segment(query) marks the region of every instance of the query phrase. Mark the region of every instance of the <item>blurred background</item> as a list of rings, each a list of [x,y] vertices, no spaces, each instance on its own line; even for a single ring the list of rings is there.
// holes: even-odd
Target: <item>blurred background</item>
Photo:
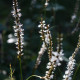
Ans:
[[[78,39],[78,37],[80,30],[79,31],[80,23],[80,18],[79,20],[80,14],[80,10],[79,6],[80,4],[79,0],[50,0],[48,5],[46,9],[44,6],[45,0],[18,0],[19,4],[19,9],[20,7],[22,15],[21,20],[22,25],[23,23],[24,33],[24,43],[25,41],[24,48],[24,54],[22,58],[22,64],[23,76],[24,80],[32,74],[35,63],[38,55],[38,50],[39,52],[42,43],[39,32],[39,28],[37,27],[40,21],[41,17],[43,17],[46,21],[47,24],[50,24],[50,30],[52,35],[53,41],[53,48],[55,52],[56,50],[57,40],[56,40],[58,33],[63,33],[64,37],[63,35],[64,40],[63,41],[64,56],[64,61],[62,62],[62,66],[58,67],[57,68],[54,75],[54,79],[52,80],[62,80],[62,77],[66,68],[66,64],[68,60],[68,58],[74,51],[76,47]],[[20,73],[19,66],[19,62],[17,58],[16,47],[14,43],[15,43],[14,30],[13,32],[14,19],[11,14],[12,8],[12,0],[0,0],[0,80],[9,80],[10,73],[10,69],[9,66],[11,62],[12,66],[12,67],[15,71],[13,75],[15,79],[16,80],[20,80]],[[46,65],[48,61],[48,59],[47,52],[45,52],[44,56],[43,54],[41,65],[40,64],[37,70],[33,73],[39,75],[44,76],[46,69]],[[73,80],[80,80],[80,50],[79,52],[76,56],[76,66],[74,70],[74,73]],[[35,78],[35,80],[40,80],[36,78]],[[33,80],[32,78],[31,80]]]

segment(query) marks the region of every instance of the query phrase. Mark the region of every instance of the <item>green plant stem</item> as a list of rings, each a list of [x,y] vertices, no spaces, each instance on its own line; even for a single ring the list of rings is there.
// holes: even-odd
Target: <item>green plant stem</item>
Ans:
[[[25,80],[28,80],[33,77],[41,78],[41,77],[36,75],[32,75]]]
[[[21,80],[23,80],[22,71],[21,59],[22,58],[19,58],[20,68]]]
[[[62,76],[62,73],[60,69],[59,68],[58,66],[58,70],[61,76]]]
[[[73,79],[74,80],[75,80],[77,73],[80,67],[80,64],[79,64],[74,74]]]

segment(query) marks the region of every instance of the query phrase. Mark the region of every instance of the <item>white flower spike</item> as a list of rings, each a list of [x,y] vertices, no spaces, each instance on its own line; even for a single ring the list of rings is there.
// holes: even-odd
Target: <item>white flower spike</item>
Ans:
[[[22,51],[23,53],[23,43],[24,45],[23,40],[24,36],[23,38],[24,32],[23,34],[24,29],[22,29],[22,25],[23,26],[20,22],[20,17],[22,16],[20,12],[22,10],[18,8],[18,4],[17,0],[13,0],[13,11],[11,12],[12,14],[15,19],[14,24],[15,22],[15,26],[13,26],[15,34],[14,32],[14,34],[17,39],[15,44],[18,46],[16,48],[18,49],[17,54],[18,54],[18,58],[19,58],[23,55]]]

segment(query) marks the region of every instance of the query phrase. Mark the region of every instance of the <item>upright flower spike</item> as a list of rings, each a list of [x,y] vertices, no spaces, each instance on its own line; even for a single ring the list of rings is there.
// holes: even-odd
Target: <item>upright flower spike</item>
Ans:
[[[52,44],[52,40],[51,33],[49,29],[50,26],[45,24],[45,22],[41,17],[41,20],[40,25],[37,26],[41,28],[42,29],[38,32],[42,35],[39,37],[41,37],[44,44],[47,49],[48,47],[49,60],[51,57],[51,53],[53,49]]]
[[[45,42],[45,26],[46,26],[45,19],[44,21],[42,17],[41,20],[41,21],[39,25],[38,26],[40,29],[39,33],[42,35],[40,36],[43,42]],[[46,44],[47,43],[45,43],[45,44]]]
[[[56,68],[52,66],[56,66],[52,63],[54,62],[51,62],[51,60],[53,53],[52,55],[53,51],[52,43],[53,45],[52,40],[51,33],[49,29],[49,25],[48,24],[45,28],[46,30],[45,41],[48,45],[48,49],[49,61],[46,68],[47,68],[47,70],[44,77],[45,80],[49,80],[53,78],[54,68]],[[55,60],[55,57],[54,58]]]
[[[18,8],[18,4],[17,0],[13,0],[13,11],[11,12],[12,14],[15,19],[14,24],[15,22],[15,26],[13,26],[15,34],[14,32],[14,34],[17,39],[15,44],[18,45],[16,47],[18,50],[17,54],[19,55],[16,57],[20,58],[23,54],[22,51],[23,53],[23,43],[24,45],[23,40],[24,36],[23,38],[24,32],[23,34],[24,29],[22,29],[22,25],[23,26],[20,22],[21,12],[20,14],[21,9]]]
[[[58,34],[57,43],[57,54],[58,52],[57,58],[58,56],[57,62],[58,64],[56,65],[60,66],[61,65],[60,61],[63,61],[63,54],[64,56],[63,51],[62,45],[64,44],[62,44],[63,38],[63,34]]]
[[[49,60],[51,59],[53,49],[52,44],[53,46],[52,39],[51,33],[49,29],[50,26],[48,25],[45,27],[46,31],[45,38],[45,42],[46,42],[48,46],[48,50]]]
[[[63,80],[72,80],[71,75],[73,74],[73,70],[75,66],[75,60],[73,56],[72,55],[69,59],[69,61],[67,65],[67,70],[65,71],[65,75],[63,76]]]
[[[67,65],[67,70],[66,70],[64,75],[63,76],[63,80],[72,80],[72,77],[71,77],[73,73],[73,70],[75,66],[75,56],[79,50],[80,46],[80,35],[79,33],[79,38],[77,46],[75,49],[74,53],[72,55],[69,59],[69,61]]]
[[[62,49],[63,51],[62,44],[63,38],[63,34],[58,34],[57,43],[57,51],[59,54]]]
[[[42,17],[41,20],[41,21],[39,25],[37,26],[40,28],[41,28],[39,32],[41,35],[40,36],[43,42],[42,46],[39,52],[38,51],[38,55],[36,63],[34,68],[35,68],[36,70],[39,65],[41,61],[42,56],[46,50],[47,49],[47,45],[45,41],[45,27],[46,25],[44,20],[43,19]]]
[[[10,63],[10,80],[15,80],[13,78],[14,70],[12,68]]]
[[[49,29],[50,26],[48,24],[45,28],[46,30],[45,41],[48,45],[48,49],[49,61],[46,68],[48,69],[45,74],[44,78],[45,80],[49,80],[53,78],[53,75],[54,71],[53,73],[54,68],[53,67],[53,63],[51,61],[52,54],[53,50],[52,43],[53,45],[52,40],[51,33]]]

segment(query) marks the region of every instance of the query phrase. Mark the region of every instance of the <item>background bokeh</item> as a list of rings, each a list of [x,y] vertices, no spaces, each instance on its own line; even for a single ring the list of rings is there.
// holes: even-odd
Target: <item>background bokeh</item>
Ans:
[[[46,21],[47,24],[50,24],[50,28],[53,40],[53,48],[55,52],[56,50],[57,40],[56,42],[57,34],[59,33],[63,33],[64,37],[63,43],[64,55],[64,61],[62,62],[62,66],[58,67],[57,68],[54,75],[54,79],[52,80],[62,80],[62,77],[66,68],[66,64],[68,60],[68,58],[73,52],[74,51],[77,44],[79,32],[79,27],[77,30],[73,35],[72,32],[76,26],[79,20],[80,13],[80,9],[78,9],[78,11],[76,13],[77,16],[73,23],[71,23],[71,17],[75,12],[75,5],[77,1],[78,0],[51,0],[49,1],[49,5],[45,10],[44,6],[45,0],[18,0],[19,4],[19,9],[20,7],[22,15],[21,20],[22,25],[23,23],[24,32],[25,36],[24,34],[24,54],[22,58],[22,67],[24,80],[32,74],[36,59],[38,55],[38,50],[39,52],[42,43],[39,32],[39,28],[37,27],[40,21],[40,18],[43,17]],[[13,75],[15,79],[16,80],[20,80],[19,62],[17,58],[16,50],[15,41],[14,33],[12,25],[13,27],[14,23],[14,19],[11,14],[12,8],[12,0],[0,0],[0,80],[8,80],[10,73],[9,65],[11,62],[12,66],[12,67],[15,71]],[[41,64],[35,72],[35,74],[37,74],[43,76],[44,76],[46,68],[46,65],[48,61],[47,54],[47,52],[46,51],[44,55],[43,55]],[[76,56],[76,66],[74,72],[73,80],[80,80],[80,50],[79,52]],[[34,80],[40,80],[36,78],[35,78]],[[76,4],[79,5],[79,2]]]

